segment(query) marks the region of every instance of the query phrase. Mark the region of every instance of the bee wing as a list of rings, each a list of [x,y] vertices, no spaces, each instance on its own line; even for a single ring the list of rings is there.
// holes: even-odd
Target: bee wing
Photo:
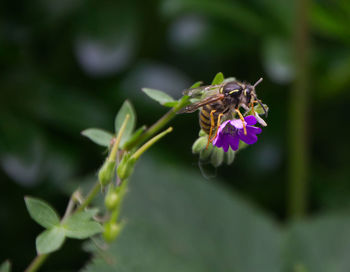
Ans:
[[[200,101],[189,105],[179,110],[177,113],[189,113],[193,112],[199,108],[204,106],[208,104],[210,104],[223,99],[224,97],[224,95],[219,93],[219,94],[212,95],[207,97]]]
[[[222,84],[218,84],[220,85],[211,85],[196,87],[198,88],[187,89],[183,91],[183,95],[186,95],[192,97],[196,97],[200,96],[204,93],[208,91],[211,91],[218,88],[222,86]]]

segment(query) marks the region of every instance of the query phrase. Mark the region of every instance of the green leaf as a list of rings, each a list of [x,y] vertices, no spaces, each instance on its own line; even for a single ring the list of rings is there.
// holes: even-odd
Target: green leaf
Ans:
[[[225,79],[224,79],[222,83],[226,83],[236,81],[236,78],[234,77],[229,77]]]
[[[127,223],[116,242],[112,243],[105,253],[95,249],[95,256],[92,261],[83,271],[87,272],[128,271],[176,272],[180,271],[193,272],[206,272],[210,271],[221,272],[233,271],[252,272],[278,272],[283,271],[282,261],[285,257],[281,249],[282,237],[279,226],[267,215],[231,190],[227,190],[218,179],[208,181],[201,176],[197,168],[190,172],[183,168],[146,155],[140,165],[136,169],[129,184],[131,193],[126,196],[121,216]],[[106,257],[110,263],[105,263]]]
[[[66,236],[70,238],[83,239],[90,237],[102,231],[102,226],[98,223],[90,219],[97,213],[96,209],[86,211],[74,214],[65,221],[62,226],[63,226],[65,233]]]
[[[46,230],[39,235],[36,240],[36,247],[38,254],[45,254],[53,252],[57,250],[63,245],[65,238],[65,231],[60,227],[53,227],[53,228]]]
[[[131,104],[127,99],[123,104],[115,118],[115,129],[116,135],[117,135],[125,119],[127,114],[129,114],[129,120],[127,124],[121,139],[120,146],[123,146],[128,139],[129,139],[132,134],[135,127],[136,121],[136,114]]]
[[[82,135],[88,138],[95,143],[102,146],[109,147],[112,139],[113,139],[114,135],[106,131],[96,128],[90,128],[81,132]]]
[[[148,96],[154,100],[165,106],[172,107],[177,104],[177,101],[176,101],[170,96],[164,92],[159,90],[147,88],[142,88],[142,91]]]
[[[10,272],[11,270],[11,263],[7,260],[3,262],[0,266],[0,272]]]
[[[350,243],[350,218],[349,213],[335,214],[330,214],[316,217],[312,220],[306,220],[294,222],[288,228],[285,239],[286,246],[285,251],[287,257],[288,255],[287,264],[288,266],[285,271],[296,271],[319,272],[338,271],[345,272],[350,271],[350,261],[349,257]],[[295,270],[302,265],[303,270]]]
[[[25,201],[27,209],[32,219],[45,228],[50,228],[60,223],[60,219],[56,212],[50,205],[43,201],[38,199],[29,197],[25,197]]]
[[[203,82],[202,81],[198,81],[194,83],[190,88],[190,89],[194,89],[195,88],[200,87]]]
[[[222,72],[218,72],[220,73],[217,73],[212,82],[212,85],[216,85],[221,84],[224,80],[224,76]]]

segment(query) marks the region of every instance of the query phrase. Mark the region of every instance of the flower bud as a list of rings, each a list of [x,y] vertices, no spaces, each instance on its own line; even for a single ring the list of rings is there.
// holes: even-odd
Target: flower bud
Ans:
[[[109,184],[113,177],[114,173],[115,165],[115,161],[111,161],[107,159],[99,171],[98,176],[100,182],[102,186],[105,186]]]
[[[200,153],[200,159],[202,160],[206,160],[211,154],[213,149],[213,145],[211,144],[209,144],[208,148],[203,149]]]
[[[192,153],[197,154],[195,153],[200,153],[201,151],[205,149],[208,141],[208,138],[206,137],[200,137],[193,143],[192,148]]]
[[[119,202],[119,197],[116,191],[114,190],[110,190],[112,191],[108,192],[105,198],[105,205],[107,209],[111,211],[114,210],[117,206]]]
[[[109,222],[105,224],[104,227],[103,237],[106,242],[111,242],[115,240],[121,231],[122,230],[122,226],[123,225],[112,222]]]
[[[122,160],[118,166],[117,171],[118,177],[122,180],[126,180],[132,173],[134,168],[135,162],[136,164],[136,159],[132,158],[130,158],[130,156],[125,155]]]

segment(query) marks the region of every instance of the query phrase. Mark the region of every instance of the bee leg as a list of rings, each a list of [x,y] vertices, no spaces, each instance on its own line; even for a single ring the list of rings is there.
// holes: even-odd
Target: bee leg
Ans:
[[[217,124],[216,129],[217,127],[215,135],[210,141],[211,142],[213,142],[216,137],[217,137],[218,131],[219,125],[220,127],[221,117],[225,114],[220,113],[218,117]]]
[[[213,115],[216,111],[217,110],[212,110],[210,113],[210,117],[211,123],[210,130],[208,138],[208,143],[207,141],[206,149],[208,148],[210,141],[210,140],[214,126],[215,126],[214,120],[214,116]]]
[[[244,135],[247,135],[247,132],[244,118],[240,111],[237,109],[235,109],[236,112],[241,120],[243,125]]]
[[[251,104],[251,110],[253,115],[255,116],[254,105],[255,102],[258,102],[256,101],[252,101]]]

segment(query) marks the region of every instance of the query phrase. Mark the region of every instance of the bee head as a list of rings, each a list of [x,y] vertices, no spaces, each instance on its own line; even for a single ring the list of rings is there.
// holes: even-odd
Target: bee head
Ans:
[[[242,86],[236,82],[230,82],[226,84],[225,84],[222,90],[222,92],[225,96],[226,97],[233,97],[231,98],[239,97],[241,95],[243,88],[243,86]]]

